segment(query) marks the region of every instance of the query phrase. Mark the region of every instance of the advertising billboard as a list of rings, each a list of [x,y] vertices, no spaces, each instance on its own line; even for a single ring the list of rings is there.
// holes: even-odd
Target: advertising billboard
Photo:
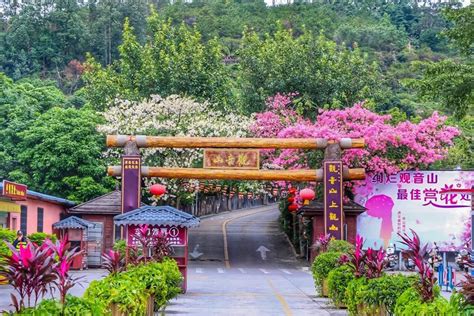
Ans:
[[[470,189],[474,183],[474,171],[406,171],[388,176],[383,174],[376,174],[367,179],[367,184],[357,189],[355,201],[366,207],[367,211],[359,216],[357,222],[357,232],[364,237],[366,247],[386,247],[393,242],[400,247],[398,234],[410,233],[411,228],[420,236],[422,243],[436,243],[442,251],[456,250],[456,248],[463,246],[470,238],[470,231],[471,193],[458,192],[446,193],[442,191],[453,189]]]

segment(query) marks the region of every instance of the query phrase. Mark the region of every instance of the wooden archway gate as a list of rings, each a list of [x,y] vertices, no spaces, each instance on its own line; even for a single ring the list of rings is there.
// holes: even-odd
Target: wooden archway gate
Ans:
[[[365,180],[365,171],[361,168],[347,168],[342,166],[341,153],[343,149],[361,148],[365,146],[364,139],[355,139],[345,138],[335,141],[319,138],[245,138],[197,137],[178,137],[111,135],[107,135],[107,147],[125,147],[121,166],[108,166],[108,172],[109,176],[122,176],[122,213],[138,208],[141,203],[141,177],[183,178],[192,179],[262,180],[273,181],[319,181],[324,183],[325,227],[326,233],[330,233],[337,239],[343,239],[343,189],[342,185],[344,180]],[[147,166],[142,166],[139,148],[209,148],[282,149],[307,149],[326,150],[322,169],[304,170],[263,170],[184,168],[170,168]]]

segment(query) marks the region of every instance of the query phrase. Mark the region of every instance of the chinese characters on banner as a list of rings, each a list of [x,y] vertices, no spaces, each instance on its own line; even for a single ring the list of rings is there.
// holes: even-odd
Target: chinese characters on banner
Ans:
[[[26,200],[27,198],[27,186],[22,184],[20,184],[6,180],[3,180],[3,186],[2,195],[10,198],[16,200]]]
[[[406,171],[392,175],[376,174],[367,179],[367,186],[357,189],[356,202],[366,207],[367,211],[358,216],[357,230],[366,240],[367,246],[384,246],[399,241],[398,233],[409,233],[411,228],[420,235],[423,243],[436,242],[439,247],[444,250],[452,250],[456,247],[462,246],[470,236],[468,224],[470,220],[471,200],[471,194],[460,192],[445,193],[444,190],[471,188],[474,182],[474,172],[470,171]]]
[[[204,151],[204,168],[208,168],[251,169],[259,169],[259,150],[255,149],[208,149]]]
[[[141,158],[138,156],[134,157],[128,156],[124,156],[122,159],[122,188],[127,188],[123,190],[122,199],[122,213],[130,211],[140,207],[141,201],[141,190],[140,186],[141,182]]]
[[[324,161],[324,203],[325,225],[325,232],[331,234],[336,239],[343,239],[343,202],[342,161]]]
[[[166,236],[167,240],[170,245],[177,246],[182,246],[186,245],[187,241],[186,228],[174,226],[151,226],[151,224],[148,228],[148,235],[157,235],[160,233]],[[138,245],[139,231],[138,233],[139,226],[128,226],[128,245]]]

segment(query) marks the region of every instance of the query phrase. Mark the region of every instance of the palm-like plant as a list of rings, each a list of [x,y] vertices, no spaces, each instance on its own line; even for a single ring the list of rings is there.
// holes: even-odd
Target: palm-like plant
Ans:
[[[6,278],[18,295],[11,294],[12,303],[16,311],[19,312],[26,307],[31,307],[31,298],[34,298],[34,305],[36,305],[39,298],[44,296],[48,290],[48,285],[58,277],[54,272],[54,261],[51,249],[45,244],[39,247],[29,242],[26,246],[20,246],[19,250],[7,243],[12,253],[11,255],[3,255],[3,258],[6,263],[0,270],[0,275]]]
[[[109,250],[109,251],[103,254],[102,256],[103,262],[102,267],[109,271],[110,274],[115,274],[120,272],[124,270],[124,259],[119,251]]]
[[[404,254],[409,258],[413,260],[418,270],[419,278],[420,276],[420,282],[416,284],[416,288],[421,298],[425,302],[430,302],[434,300],[435,296],[434,288],[435,288],[437,279],[434,274],[433,270],[427,262],[425,262],[424,257],[427,253],[427,243],[422,248],[421,244],[420,239],[416,232],[412,230],[410,230],[412,234],[412,238],[406,234],[398,234],[402,239],[402,243],[407,246],[408,250],[404,250]]]

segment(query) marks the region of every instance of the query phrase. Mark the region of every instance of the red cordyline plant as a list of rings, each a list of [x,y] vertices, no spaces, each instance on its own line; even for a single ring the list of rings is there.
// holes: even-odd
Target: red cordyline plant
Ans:
[[[67,236],[65,239],[59,240],[55,243],[52,243],[49,239],[46,243],[52,251],[54,255],[55,261],[53,268],[53,273],[57,277],[51,281],[55,284],[59,292],[60,296],[60,303],[64,306],[67,293],[74,285],[78,283],[81,277],[77,278],[72,277],[69,272],[71,264],[75,258],[83,253],[83,251],[79,251],[77,246],[72,249],[68,249],[68,241]]]
[[[110,274],[115,274],[120,272],[124,270],[124,259],[119,251],[109,250],[109,251],[103,254],[102,256],[103,262],[102,267],[109,271]]]
[[[39,247],[29,242],[26,246],[21,245],[19,251],[10,244],[6,243],[13,254],[2,256],[6,264],[1,268],[0,273],[10,284],[16,292],[17,296],[11,293],[12,303],[17,313],[26,307],[31,307],[31,300],[34,299],[33,306],[37,304],[37,300],[42,297],[47,293],[49,284],[54,281],[57,277],[54,272],[54,261],[51,249],[45,244]]]
[[[136,264],[150,260],[161,262],[164,257],[168,256],[172,253],[172,249],[167,239],[166,235],[159,230],[154,231],[149,229],[149,225],[140,225],[136,231],[134,237],[138,244],[138,246],[127,246],[127,263]]]
[[[353,252],[349,253],[349,266],[353,269],[354,273],[354,276],[357,278],[361,277],[365,275],[365,268],[366,254],[364,250],[362,249],[363,247],[364,240],[362,239],[364,238],[357,234],[356,239],[355,248]]]
[[[326,252],[330,241],[331,239],[331,235],[329,234],[323,235],[325,234],[321,234],[317,240],[315,242],[313,246],[314,252],[315,250],[316,255],[318,255],[323,252]]]
[[[398,234],[402,239],[401,243],[402,243],[408,247],[408,249],[403,251],[406,256],[414,261],[414,263],[417,268],[420,279],[420,283],[417,283],[416,288],[421,298],[425,302],[429,302],[433,301],[435,297],[434,290],[436,283],[437,278],[435,276],[433,271],[427,262],[424,261],[424,257],[427,252],[427,244],[421,247],[420,239],[416,232],[411,229],[412,237],[411,237],[406,234]]]
[[[461,281],[461,288],[460,293],[463,295],[464,299],[464,304],[467,305],[474,305],[474,277],[467,273],[465,275],[464,273],[465,279],[466,280]]]
[[[384,268],[385,268],[388,262],[385,259],[385,252],[382,246],[379,250],[375,250],[371,248],[368,248],[365,253],[366,275],[367,278],[377,278],[382,276]]]

